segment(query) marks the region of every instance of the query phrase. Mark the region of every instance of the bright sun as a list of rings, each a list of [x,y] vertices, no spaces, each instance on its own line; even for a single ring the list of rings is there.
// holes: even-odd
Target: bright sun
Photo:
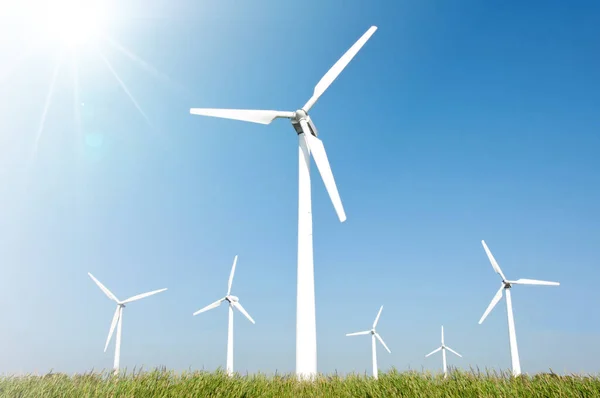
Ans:
[[[49,39],[58,41],[68,46],[77,46],[85,43],[89,40],[94,38],[101,31],[104,20],[104,12],[101,1],[71,0],[56,0],[51,2],[47,3],[46,11],[42,17],[41,26],[45,34],[49,35]]]
[[[69,63],[73,86],[73,96],[75,104],[80,104],[79,91],[79,67],[86,63],[79,64],[79,52],[90,52],[98,55],[138,111],[152,128],[152,124],[121,77],[120,77],[103,50],[115,49],[148,71],[168,79],[149,64],[117,41],[107,30],[115,17],[114,13],[117,1],[125,2],[122,0],[0,0],[0,16],[8,15],[10,24],[0,22],[0,35],[11,40],[11,35],[21,40],[23,51],[14,64],[18,66],[37,50],[54,55],[54,66],[33,147],[31,159],[36,160],[41,135],[44,130],[49,106],[52,100],[59,71],[64,63]],[[80,124],[79,107],[75,107],[75,124]],[[101,145],[99,140],[95,145]]]

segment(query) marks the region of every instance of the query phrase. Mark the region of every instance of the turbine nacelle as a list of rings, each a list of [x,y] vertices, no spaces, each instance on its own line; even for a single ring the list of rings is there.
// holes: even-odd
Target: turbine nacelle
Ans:
[[[318,132],[315,125],[310,117],[302,110],[298,110],[295,117],[291,119],[291,123],[295,130],[298,135],[306,132],[302,128],[301,121],[305,121],[308,125],[309,131],[312,135],[316,137],[318,136]]]
[[[238,302],[239,302],[239,298],[237,296],[231,295],[229,295],[225,297],[225,301],[226,300],[231,303]]]

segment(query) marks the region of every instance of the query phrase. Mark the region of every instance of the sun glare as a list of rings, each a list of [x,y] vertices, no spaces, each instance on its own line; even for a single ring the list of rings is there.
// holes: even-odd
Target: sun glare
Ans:
[[[81,45],[96,37],[101,30],[104,19],[104,13],[100,1],[70,0],[58,0],[48,4],[42,25],[44,33],[48,34],[50,39],[61,43],[68,46],[76,46]]]
[[[112,65],[109,54],[104,54],[106,48],[114,49],[128,57],[144,69],[171,82],[168,76],[163,75],[133,52],[118,42],[107,30],[114,20],[116,11],[113,0],[13,0],[0,7],[0,12],[6,13],[17,22],[7,27],[10,29],[16,28],[15,33],[21,35],[24,40],[24,45],[31,49],[29,52],[40,50],[45,53],[52,53],[54,60],[53,72],[48,87],[30,158],[31,164],[36,161],[39,148],[45,128],[49,107],[52,101],[59,72],[66,62],[71,64],[74,103],[84,105],[80,102],[79,71],[79,55],[84,52],[98,55],[137,110],[152,130],[152,123],[125,82]],[[81,134],[81,106],[74,106],[74,116],[77,133]],[[88,146],[100,146],[102,137],[85,138]],[[0,34],[10,37],[11,32],[0,23]]]

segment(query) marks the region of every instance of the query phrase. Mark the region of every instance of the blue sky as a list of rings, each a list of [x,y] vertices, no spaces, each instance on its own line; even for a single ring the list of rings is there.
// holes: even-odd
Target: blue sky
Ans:
[[[23,21],[3,14],[0,71],[0,349],[0,373],[60,371],[73,372],[112,367],[113,347],[102,353],[114,306],[86,275],[90,271],[120,298],[167,286],[167,292],[129,305],[124,312],[121,367],[215,368],[225,365],[227,316],[225,307],[192,318],[191,313],[224,295],[233,256],[240,255],[233,290],[256,321],[255,325],[235,315],[235,370],[243,372],[293,372],[295,365],[295,319],[297,224],[297,141],[291,125],[280,119],[266,126],[189,115],[190,106],[293,110],[302,106],[323,74],[373,24],[380,28],[310,112],[325,146],[349,220],[340,224],[313,163],[313,215],[319,372],[370,372],[369,337],[344,337],[345,333],[369,328],[381,304],[384,308],[378,329],[393,354],[378,347],[380,369],[440,369],[441,357],[423,357],[439,345],[439,327],[445,325],[447,343],[465,358],[448,357],[451,366],[508,369],[510,365],[505,303],[499,304],[482,326],[476,324],[500,284],[479,242],[484,238],[509,279],[530,278],[561,281],[561,287],[517,287],[512,291],[522,371],[599,372],[600,326],[594,304],[599,302],[600,180],[600,36],[600,5],[595,1],[559,2],[380,2],[305,1],[301,7],[278,1],[157,1],[110,5],[105,33],[152,67],[146,67],[104,41],[91,42],[64,53],[36,151],[36,137],[61,45],[31,31]],[[105,56],[145,116],[137,109],[99,54]]]

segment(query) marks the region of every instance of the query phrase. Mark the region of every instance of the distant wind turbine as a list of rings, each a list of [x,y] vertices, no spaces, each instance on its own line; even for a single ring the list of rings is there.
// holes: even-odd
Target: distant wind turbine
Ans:
[[[213,309],[219,306],[223,301],[227,301],[229,304],[228,330],[227,351],[227,361],[226,366],[227,370],[227,374],[231,376],[233,373],[233,310],[234,306],[238,310],[249,320],[254,324],[255,322],[245,309],[242,306],[237,296],[231,295],[232,283],[236,267],[238,257],[236,254],[233,264],[228,283],[227,295],[224,297],[193,313],[194,316],[206,311]]]
[[[499,266],[483,239],[481,242],[488,257],[496,273],[500,275],[502,279],[500,288],[495,295],[478,323],[481,324],[495,306],[502,298],[503,290],[506,294],[506,299],[508,323],[510,351],[511,351],[512,371],[514,376],[521,375],[521,370],[517,344],[511,296],[510,288],[514,285],[539,285],[558,286],[559,282],[553,282],[528,279],[519,279],[515,281],[508,281]]]
[[[383,308],[383,304],[379,311],[371,329],[370,330],[352,333],[346,334],[346,336],[350,336],[365,335],[371,334],[372,338],[372,356],[373,376],[376,380],[378,377],[377,359],[376,350],[376,338],[390,354],[391,352],[381,337],[376,331],[376,326],[379,320]]]
[[[117,307],[114,314],[109,333],[105,345],[104,352],[106,352],[108,346],[115,328],[117,327],[114,362],[114,373],[118,374],[119,370],[120,356],[121,334],[122,325],[123,309],[126,303],[127,304],[141,299],[167,290],[167,288],[165,288],[149,292],[136,295],[122,301],[118,300],[116,296],[91,274],[88,271],[88,274],[91,278],[106,295],[110,299],[117,303]]]
[[[446,379],[447,375],[447,370],[446,353],[445,351],[447,350],[460,357],[462,357],[460,354],[453,350],[449,347],[445,345],[444,340],[444,329],[442,325],[441,330],[441,346],[428,354],[424,357],[428,357],[437,352],[441,350],[442,350],[443,374]]]

